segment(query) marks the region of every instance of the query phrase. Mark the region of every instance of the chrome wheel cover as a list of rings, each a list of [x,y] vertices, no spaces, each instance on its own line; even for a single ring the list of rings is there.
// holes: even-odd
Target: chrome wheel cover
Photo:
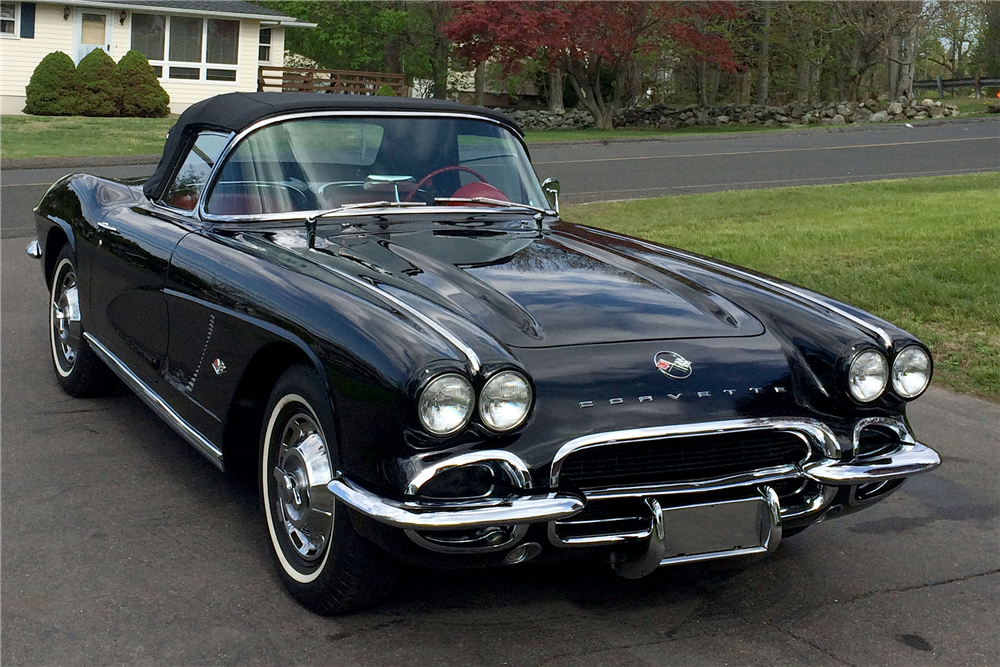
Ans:
[[[313,565],[322,557],[332,532],[334,517],[334,498],[327,487],[332,479],[332,466],[326,442],[314,417],[300,408],[285,423],[280,434],[276,463],[272,471],[274,486],[275,529],[282,529],[290,547],[304,564]]]
[[[74,369],[82,337],[82,329],[77,280],[74,268],[69,260],[64,259],[57,268],[54,279],[50,301],[50,335],[53,357],[57,371],[63,377],[69,376]]]

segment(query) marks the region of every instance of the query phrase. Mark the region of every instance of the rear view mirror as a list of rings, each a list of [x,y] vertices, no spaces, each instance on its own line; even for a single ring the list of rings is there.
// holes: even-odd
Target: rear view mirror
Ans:
[[[541,185],[543,191],[552,209],[558,214],[559,212],[559,195],[561,188],[559,181],[553,178],[547,178]]]

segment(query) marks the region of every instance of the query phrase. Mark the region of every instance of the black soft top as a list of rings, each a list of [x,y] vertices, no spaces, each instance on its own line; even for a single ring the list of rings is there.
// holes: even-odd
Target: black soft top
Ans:
[[[239,132],[261,119],[277,115],[305,111],[339,110],[445,112],[475,113],[502,122],[524,136],[519,127],[505,114],[485,108],[468,106],[445,100],[316,93],[231,93],[215,96],[192,105],[182,113],[169,133],[159,165],[143,186],[144,192],[151,199],[159,199],[180,157],[179,153],[192,130],[216,129],[224,131]]]

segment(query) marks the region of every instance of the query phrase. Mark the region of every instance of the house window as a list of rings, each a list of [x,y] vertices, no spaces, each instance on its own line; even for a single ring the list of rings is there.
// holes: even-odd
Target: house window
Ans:
[[[18,28],[17,24],[18,14],[18,3],[10,2],[2,2],[0,5],[0,36],[5,37],[13,37],[17,36]]]
[[[272,28],[261,28],[259,34],[259,42],[258,59],[262,62],[270,62],[272,32]]]
[[[142,52],[150,62],[159,78],[199,81],[237,81],[240,22],[233,20],[212,19],[132,13],[131,48]]]

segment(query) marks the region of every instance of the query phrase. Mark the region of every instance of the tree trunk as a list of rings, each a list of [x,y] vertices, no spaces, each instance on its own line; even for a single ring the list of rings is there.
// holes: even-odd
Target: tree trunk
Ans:
[[[772,11],[770,3],[764,3],[764,14],[761,33],[761,37],[760,52],[758,64],[758,77],[757,104],[762,105],[766,105],[769,97],[769,85],[770,81],[769,64],[771,15]]]
[[[899,95],[899,87],[901,46],[899,37],[894,35],[889,37],[888,52],[888,90],[890,99],[895,100]]]
[[[452,42],[441,32],[441,26],[448,20],[451,10],[448,2],[428,2],[432,27],[432,40],[431,69],[433,80],[433,98],[438,99],[447,99],[447,88],[449,68],[449,59]]]
[[[700,105],[704,107],[708,105],[708,99],[707,65],[703,60],[699,60],[696,65],[697,79],[697,87]]]
[[[751,102],[752,80],[751,70],[747,67],[741,74],[740,103],[744,104],[748,104]]]
[[[474,84],[474,104],[478,106],[484,106],[486,63],[484,61],[477,64],[475,71]]]
[[[613,129],[613,109],[609,112],[600,96],[599,87],[595,90],[591,83],[585,75],[572,70],[566,72],[581,102],[594,118],[596,127],[603,130]]]
[[[721,76],[721,69],[717,66],[713,65],[709,71],[708,78],[708,86],[707,99],[708,105],[714,105],[717,99]]]
[[[561,68],[553,72],[549,73],[549,84],[548,107],[549,111],[561,114],[565,112],[563,101],[564,73]]]
[[[905,54],[902,67],[901,66],[900,94],[912,98],[914,94],[913,89],[913,84],[915,76],[917,43],[917,34],[918,28],[915,22],[911,27],[907,36]]]

